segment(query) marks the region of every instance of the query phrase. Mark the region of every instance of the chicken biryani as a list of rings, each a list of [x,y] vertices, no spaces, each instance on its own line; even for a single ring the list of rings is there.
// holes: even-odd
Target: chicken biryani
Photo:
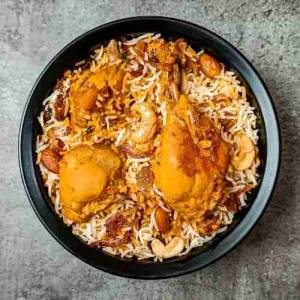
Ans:
[[[225,69],[225,65],[203,49],[197,53],[184,38],[166,40],[159,34],[148,33],[132,39],[111,40],[105,45],[100,46],[86,59],[78,62],[59,79],[51,95],[43,101],[43,110],[38,119],[43,130],[36,140],[37,163],[55,211],[80,239],[90,246],[121,257],[144,259],[152,258],[156,261],[184,255],[212,239],[232,222],[236,212],[246,205],[247,196],[258,183],[259,154],[257,145],[258,137],[255,110],[247,100],[247,92],[233,71]]]

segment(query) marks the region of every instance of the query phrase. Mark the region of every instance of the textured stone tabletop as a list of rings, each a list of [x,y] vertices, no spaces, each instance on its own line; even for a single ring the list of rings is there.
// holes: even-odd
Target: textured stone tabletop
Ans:
[[[299,39],[300,17],[299,1],[249,1],[244,0],[222,1],[117,1],[113,0],[99,1],[46,1],[0,0],[0,161],[1,165],[0,180],[0,299],[209,299],[300,299],[300,140],[300,114]],[[255,66],[267,84],[274,99],[280,119],[283,141],[283,162],[280,179],[272,201],[256,227],[241,245],[223,259],[203,270],[178,278],[156,281],[129,280],[110,275],[92,268],[65,251],[47,232],[38,220],[30,206],[21,183],[17,159],[17,137],[20,118],[26,99],[35,80],[48,61],[67,43],[83,32],[108,21],[134,15],[165,15],[192,21],[208,28],[222,36],[241,50]]]

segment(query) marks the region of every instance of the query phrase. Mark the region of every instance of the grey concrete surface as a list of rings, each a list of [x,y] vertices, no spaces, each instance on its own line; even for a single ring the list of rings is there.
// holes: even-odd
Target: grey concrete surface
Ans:
[[[0,299],[210,299],[300,299],[300,161],[299,157],[300,137],[299,45],[299,1],[270,0],[194,1],[119,1],[113,0],[99,1],[46,1],[0,0],[0,160],[1,164],[0,181]],[[108,21],[129,16],[150,14],[172,16],[200,24],[218,33],[239,48],[253,63],[267,83],[277,107],[282,130],[283,144],[283,164],[280,179],[272,201],[259,223],[241,245],[223,259],[203,270],[178,278],[156,281],[127,280],[101,272],[83,263],[64,250],[47,232],[38,220],[28,202],[20,179],[17,158],[17,140],[19,121],[26,99],[37,76],[50,59],[68,42],[85,31]]]

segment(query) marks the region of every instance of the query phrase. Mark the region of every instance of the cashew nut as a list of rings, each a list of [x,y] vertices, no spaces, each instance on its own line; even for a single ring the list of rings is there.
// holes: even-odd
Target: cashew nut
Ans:
[[[244,170],[250,167],[251,167],[252,164],[255,158],[255,148],[250,138],[245,135],[241,135],[243,136],[240,139],[240,149],[238,154],[233,158],[232,163],[234,167],[238,170]]]
[[[134,131],[132,132],[131,136],[131,140],[135,143],[145,143],[149,141],[153,136],[155,134],[157,122],[157,118],[155,113],[153,109],[146,103],[137,103],[132,106],[131,110],[140,114],[141,120],[140,120],[138,128]]]
[[[171,242],[170,242],[166,245],[163,244],[160,240],[156,239],[154,239],[151,243],[152,250],[156,256],[167,259],[176,256],[180,254],[184,248],[184,242],[182,238],[178,237],[174,237]]]

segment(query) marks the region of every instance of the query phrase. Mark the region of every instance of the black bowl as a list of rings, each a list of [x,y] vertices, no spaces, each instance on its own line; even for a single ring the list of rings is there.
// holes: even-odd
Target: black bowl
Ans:
[[[217,35],[197,25],[183,21],[164,17],[135,17],[116,21],[97,27],[75,39],[56,55],[45,68],[37,80],[29,96],[22,118],[19,139],[19,160],[22,178],[28,196],[32,206],[40,220],[53,237],[65,248],[74,255],[92,266],[107,272],[127,277],[149,279],[165,278],[185,274],[204,267],[222,257],[232,249],[248,234],[260,217],[269,201],[277,179],[280,162],[281,146],[279,127],[274,107],[269,93],[261,78],[247,59],[233,46]],[[130,37],[146,32],[160,32],[164,38],[185,37],[196,50],[203,48],[212,54],[225,64],[227,68],[232,69],[239,74],[240,79],[247,87],[249,100],[256,110],[260,132],[259,147],[262,160],[260,184],[253,193],[248,206],[234,217],[234,221],[227,231],[219,235],[204,247],[195,249],[186,256],[157,263],[150,261],[138,261],[134,259],[121,259],[91,248],[79,240],[55,213],[51,205],[39,171],[35,163],[36,157],[34,149],[36,136],[41,131],[37,118],[42,108],[42,102],[52,90],[58,78],[62,77],[63,72],[74,65],[74,63],[88,56],[91,50],[101,43],[105,43],[112,38]]]

